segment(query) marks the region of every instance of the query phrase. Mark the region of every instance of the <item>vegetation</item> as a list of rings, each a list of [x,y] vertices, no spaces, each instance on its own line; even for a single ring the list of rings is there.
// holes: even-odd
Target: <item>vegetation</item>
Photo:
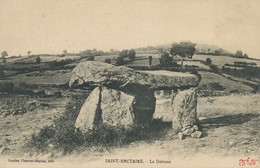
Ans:
[[[27,52],[28,56],[31,54],[31,51],[29,51]]]
[[[170,51],[170,52],[173,56],[178,55],[182,57],[185,57],[192,58],[192,57],[194,54],[196,50],[195,45],[196,47],[196,44],[191,42],[181,42],[179,43],[173,43],[171,48]]]
[[[67,55],[67,50],[65,50],[67,49],[63,50],[63,54],[66,55]]]
[[[212,64],[212,60],[209,58],[206,59],[206,64],[211,65]]]
[[[38,55],[35,59],[37,64],[39,64],[41,61],[40,55],[39,57]]]
[[[1,54],[2,59],[5,59],[6,55],[7,57],[8,55],[7,51],[3,51]]]
[[[88,59],[88,61],[94,61],[95,59],[95,58],[92,54]]]
[[[123,57],[118,57],[116,61],[116,64],[119,65],[124,65],[125,63],[125,61]]]
[[[76,129],[74,125],[78,115],[81,107],[89,94],[81,93],[82,94],[73,95],[67,105],[65,110],[63,114],[60,118],[56,119],[52,125],[43,127],[38,134],[33,134],[28,145],[37,151],[41,152],[45,152],[51,150],[62,150],[64,154],[66,154],[83,147],[110,148],[116,146],[120,146],[125,145],[137,140],[141,140],[150,139],[157,136],[151,135],[154,134],[158,135],[164,127],[162,123],[154,121],[154,125],[149,128],[145,128],[137,126],[130,128],[121,127],[115,126],[110,126],[102,124],[97,128],[84,134],[79,131],[75,131]],[[51,149],[50,146],[54,146]]]
[[[189,58],[193,58],[191,57],[195,54],[196,48],[195,49],[196,44],[191,42],[181,42],[179,43],[173,43],[171,49],[170,48],[170,53],[174,56],[178,55],[181,56],[182,60],[181,61],[181,66],[183,70],[183,58],[187,57]]]
[[[135,60],[136,54],[135,50],[133,49],[131,49],[127,54],[128,58],[131,60]]]
[[[110,58],[106,58],[105,61],[105,63],[111,64],[111,59]]]
[[[160,56],[162,57],[158,60],[160,61],[160,65],[164,67],[168,67],[172,66],[173,58],[168,54],[170,53],[165,52]]]

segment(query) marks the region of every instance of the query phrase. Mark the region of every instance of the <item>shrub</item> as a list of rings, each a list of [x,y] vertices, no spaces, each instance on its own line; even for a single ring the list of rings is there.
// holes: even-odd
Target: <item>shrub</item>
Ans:
[[[166,52],[162,54],[160,60],[159,58],[160,64],[160,65],[166,67],[170,67],[172,64],[173,58],[168,55],[170,54]]]
[[[206,60],[206,64],[211,65],[212,61],[210,58],[207,58]]]
[[[111,64],[111,59],[110,58],[106,58],[105,61],[105,63],[107,63]]]
[[[38,56],[34,59],[37,61],[35,62],[39,64],[41,61],[41,60],[40,56]]]
[[[125,64],[124,58],[122,57],[118,57],[116,61],[117,65],[121,65]]]
[[[92,54],[88,59],[88,61],[94,61],[95,58]]]

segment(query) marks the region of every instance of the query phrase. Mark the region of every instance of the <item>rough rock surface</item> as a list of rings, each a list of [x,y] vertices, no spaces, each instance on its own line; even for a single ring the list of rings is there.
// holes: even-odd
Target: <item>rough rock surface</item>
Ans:
[[[200,131],[196,131],[190,135],[192,136],[190,137],[195,138],[200,138],[202,136],[202,132]]]
[[[151,91],[142,96],[142,93],[135,95],[131,95],[127,93],[104,87],[97,87],[91,93],[82,107],[76,121],[75,126],[77,128],[82,132],[86,132],[92,129],[102,123],[113,126],[120,126],[129,127],[135,124],[147,125],[152,119],[155,107],[155,98],[153,92]]]
[[[119,126],[117,125],[129,126],[133,125],[135,116],[134,115],[133,110],[135,102],[135,97],[131,95],[129,95],[123,92],[114,90],[115,89],[108,89],[104,87],[102,87],[101,96],[101,104],[100,102],[101,114],[102,122],[108,125]]]
[[[173,105],[174,113],[172,123],[172,127],[175,132],[179,132],[183,128],[186,126],[192,126],[196,124],[197,122],[197,97],[195,89],[192,88],[187,90],[181,91],[178,92],[174,99]]]
[[[71,78],[69,84],[70,87],[85,85],[101,85],[110,88],[118,89],[123,90],[136,90],[136,88],[151,89],[156,90],[176,88],[185,87],[189,87],[198,85],[200,79],[196,75],[185,73],[172,72],[166,71],[153,71],[142,72],[123,66],[116,66],[109,64],[93,61],[89,61],[85,62],[81,62],[73,69]],[[166,72],[169,73],[165,76]]]
[[[99,106],[100,108],[100,102],[101,92],[99,87],[96,87],[88,97],[87,99],[81,108],[81,109],[75,123],[75,127],[79,129],[82,132],[87,132],[88,130],[92,130],[98,123],[98,122],[100,119],[100,111]]]

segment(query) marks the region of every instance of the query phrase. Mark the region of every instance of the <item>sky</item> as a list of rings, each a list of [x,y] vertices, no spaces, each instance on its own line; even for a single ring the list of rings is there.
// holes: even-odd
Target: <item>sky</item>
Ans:
[[[95,48],[105,50],[112,48],[119,49],[127,49],[185,41],[215,45],[232,52],[240,50],[252,57],[260,59],[260,1],[256,0],[162,0],[158,1],[154,0],[95,0],[18,0],[0,0],[0,52],[6,50],[9,55],[25,55],[29,49],[34,54],[44,53],[55,54],[61,53],[65,48],[70,52],[78,52],[83,50]]]

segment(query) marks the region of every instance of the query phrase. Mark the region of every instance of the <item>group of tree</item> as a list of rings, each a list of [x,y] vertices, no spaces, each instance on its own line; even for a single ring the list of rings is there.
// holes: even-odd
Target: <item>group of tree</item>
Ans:
[[[247,54],[245,53],[244,55],[243,52],[240,50],[238,50],[238,52],[237,50],[234,56],[234,57],[243,58],[249,58]]]
[[[181,66],[183,70],[183,60],[185,57],[190,58],[193,56],[196,50],[195,45],[196,47],[196,43],[188,42],[181,42],[179,43],[173,43],[171,47],[169,52],[166,52],[162,53],[160,60],[160,64],[163,66],[167,67],[172,66],[177,64],[176,61],[173,60],[173,56],[177,56],[177,55],[181,57]]]
[[[119,65],[123,65],[125,63],[125,59],[127,58],[131,61],[135,60],[136,54],[135,50],[133,49],[129,50],[123,50],[119,53],[119,57],[117,59],[117,64]]]

